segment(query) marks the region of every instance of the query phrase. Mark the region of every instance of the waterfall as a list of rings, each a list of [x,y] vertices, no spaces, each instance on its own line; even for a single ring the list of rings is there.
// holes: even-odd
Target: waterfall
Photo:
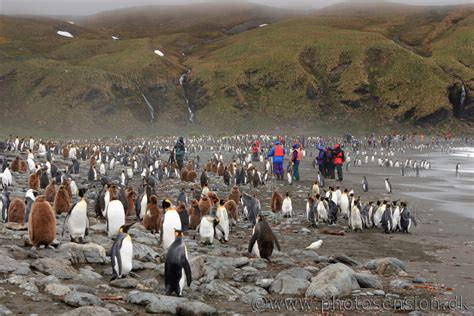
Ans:
[[[152,123],[154,121],[155,117],[155,112],[154,108],[143,93],[142,92],[142,96],[146,103],[149,109],[151,118],[150,123]]]
[[[192,124],[194,121],[194,115],[195,115],[192,109],[192,105],[188,97],[187,96],[186,90],[187,80],[187,75],[188,75],[190,71],[188,71],[188,72],[184,74],[179,78],[179,82],[183,90],[183,94],[185,101],[186,106],[189,113],[189,120]]]
[[[461,92],[460,101],[460,106],[461,110],[464,103],[466,95],[466,92],[464,84],[462,84]]]

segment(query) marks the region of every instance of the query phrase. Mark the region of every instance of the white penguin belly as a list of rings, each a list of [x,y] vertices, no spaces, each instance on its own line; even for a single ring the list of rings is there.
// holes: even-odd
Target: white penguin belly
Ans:
[[[115,201],[111,201],[108,205],[107,212],[108,232],[108,236],[110,237],[114,237],[118,235],[120,227],[125,224],[125,214],[124,209],[122,203],[118,200],[113,200]]]
[[[122,241],[122,246],[120,250],[122,267],[122,272],[121,276],[125,276],[129,274],[131,272],[132,268],[133,249],[133,245],[130,237],[128,236]]]
[[[203,219],[201,221],[199,233],[202,241],[206,241],[211,243],[213,242],[214,234],[214,230],[213,223],[209,222],[204,216]]]
[[[175,230],[181,230],[181,223],[179,215],[176,211],[166,211],[165,216],[163,224],[163,247],[164,249],[168,249],[170,245],[174,242],[175,238]]]
[[[85,230],[87,226],[87,205],[85,205],[85,207],[77,205],[75,209],[73,210],[68,219],[68,229],[69,233],[72,238],[77,238],[81,237],[84,238],[85,234]]]
[[[252,255],[253,253],[256,257],[261,258],[259,249],[258,245],[258,241],[257,243],[256,241],[252,249]]]

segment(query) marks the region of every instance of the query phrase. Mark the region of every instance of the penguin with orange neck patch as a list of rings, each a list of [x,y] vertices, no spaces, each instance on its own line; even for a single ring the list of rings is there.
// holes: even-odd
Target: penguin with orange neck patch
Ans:
[[[118,235],[113,244],[111,254],[111,262],[113,271],[112,280],[126,277],[130,273],[132,269],[133,250],[133,246],[131,236],[128,234],[129,228],[135,224],[135,222],[127,225],[123,225],[120,227]]]

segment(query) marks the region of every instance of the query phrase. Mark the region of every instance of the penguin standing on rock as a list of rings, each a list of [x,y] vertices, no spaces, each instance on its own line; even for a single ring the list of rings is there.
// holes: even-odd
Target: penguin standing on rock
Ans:
[[[88,236],[89,224],[89,219],[87,215],[87,203],[84,198],[85,192],[88,190],[82,188],[78,190],[78,196],[80,197],[80,201],[74,204],[71,208],[64,222],[62,237],[64,234],[66,226],[67,227],[71,241],[72,242],[76,242],[83,243],[86,236]]]
[[[184,278],[186,278],[188,288],[191,284],[192,278],[191,268],[188,259],[187,249],[183,239],[183,232],[179,230],[175,230],[175,240],[170,246],[167,253],[165,261],[165,289],[166,295],[171,295],[174,293],[181,298],[184,285]]]
[[[127,276],[131,272],[132,268],[133,250],[133,246],[131,237],[128,233],[128,229],[135,224],[135,222],[127,225],[122,225],[119,230],[119,233],[113,244],[111,254],[111,262],[113,271],[112,280],[123,278]]]
[[[274,245],[275,244],[280,252],[280,246],[277,239],[269,225],[263,216],[259,215],[257,218],[257,222],[254,226],[252,236],[250,240],[248,248],[248,252],[256,255],[257,257],[265,259],[269,262],[273,251]]]
[[[50,245],[54,240],[56,236],[56,219],[55,214],[51,206],[44,198],[44,196],[39,196],[33,204],[29,215],[28,226],[28,234],[30,243],[33,245],[33,250],[41,246],[53,248]]]

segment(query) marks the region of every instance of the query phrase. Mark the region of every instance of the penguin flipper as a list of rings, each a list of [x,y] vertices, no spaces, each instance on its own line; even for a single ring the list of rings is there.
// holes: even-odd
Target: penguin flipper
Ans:
[[[183,254],[181,261],[182,266],[185,272],[187,283],[188,286],[190,286],[192,281],[192,274],[191,270],[190,265],[186,257]]]
[[[257,235],[258,234],[254,233],[251,238],[249,243],[248,252],[251,253],[255,243],[257,240]]]
[[[61,237],[65,236],[64,235],[65,229],[66,228],[68,219],[69,219],[70,212],[69,210],[68,214],[65,219],[63,225],[62,234],[61,232]]]

